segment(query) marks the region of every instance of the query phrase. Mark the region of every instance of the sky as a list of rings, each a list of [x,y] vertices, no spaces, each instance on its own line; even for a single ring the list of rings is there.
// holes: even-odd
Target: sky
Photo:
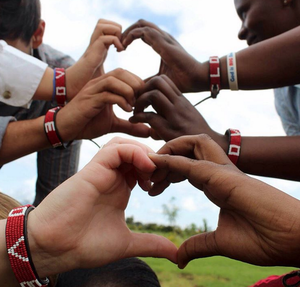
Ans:
[[[78,60],[87,47],[91,36],[98,19],[102,18],[117,22],[122,25],[123,30],[141,18],[153,22],[169,33],[195,58],[201,62],[207,61],[210,56],[215,55],[221,57],[233,51],[238,51],[245,48],[247,44],[237,39],[240,22],[234,8],[233,1],[215,0],[208,1],[200,0],[142,0],[138,1],[130,0],[41,0],[42,8],[42,17],[46,22],[46,28],[44,42]],[[197,107],[212,128],[222,134],[229,128],[239,129],[243,136],[277,136],[284,135],[280,120],[275,111],[273,93],[271,89],[260,91],[221,91],[217,99],[210,99]],[[212,230],[217,226],[219,208],[210,203],[202,192],[192,187],[187,181],[181,183],[172,185],[161,195],[156,197],[150,197],[138,187],[134,188],[125,216],[133,216],[135,221],[146,223],[168,224],[167,218],[163,213],[163,204],[171,204],[171,199],[176,198],[172,203],[178,207],[179,211],[176,221],[177,225],[184,227],[194,224],[202,227],[204,218]],[[36,155],[32,154],[5,165],[2,169],[0,175],[0,190],[18,199],[23,203],[31,203],[34,197],[36,174]],[[125,52],[117,53],[115,48],[111,47],[104,67],[107,72],[119,67],[129,70],[144,79],[157,73],[160,61],[159,56],[149,47],[138,39]],[[290,181],[258,177],[259,179],[280,189],[295,197],[300,199],[299,183]],[[99,150],[91,141],[84,141],[81,149],[80,164],[81,170]],[[209,95],[208,91],[204,93],[184,94],[193,104]],[[165,143],[148,139],[135,139],[146,144],[156,151]],[[97,144],[103,145],[115,136],[133,138],[123,134],[109,134],[96,139]],[[126,119],[131,115],[115,108],[116,115]]]

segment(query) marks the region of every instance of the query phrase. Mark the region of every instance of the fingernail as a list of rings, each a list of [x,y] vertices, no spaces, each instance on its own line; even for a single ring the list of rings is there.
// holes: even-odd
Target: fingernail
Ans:
[[[133,110],[133,107],[129,104],[127,103],[128,110],[131,111]]]

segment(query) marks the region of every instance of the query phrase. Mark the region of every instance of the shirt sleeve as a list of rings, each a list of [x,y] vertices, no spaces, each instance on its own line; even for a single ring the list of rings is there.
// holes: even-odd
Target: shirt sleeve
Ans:
[[[48,65],[41,61],[18,50],[13,47],[8,45],[4,40],[0,40],[0,101],[8,105],[15,106],[26,106],[31,100],[43,76]]]
[[[0,117],[0,148],[1,150],[3,138],[7,128],[7,125],[11,122],[16,121],[16,119],[15,118],[11,116],[6,116],[8,117]]]

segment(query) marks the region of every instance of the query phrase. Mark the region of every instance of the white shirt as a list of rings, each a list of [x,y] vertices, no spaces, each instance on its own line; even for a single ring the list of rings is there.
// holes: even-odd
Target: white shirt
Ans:
[[[8,45],[4,40],[0,40],[0,101],[8,105],[20,107],[27,107],[30,102],[41,80],[48,65],[45,63],[31,56],[24,53],[13,47]]]

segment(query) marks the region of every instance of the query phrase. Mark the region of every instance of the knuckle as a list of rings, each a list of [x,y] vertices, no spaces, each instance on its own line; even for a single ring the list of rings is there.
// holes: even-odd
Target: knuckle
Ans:
[[[141,27],[143,27],[145,25],[146,21],[144,19],[140,19],[137,21],[137,25]]]
[[[127,71],[122,68],[118,68],[114,70],[114,71],[116,75],[120,75],[126,72]]]
[[[162,77],[163,76],[156,76],[152,78],[149,82],[151,85],[156,86],[160,86],[163,82],[164,81]]]
[[[211,141],[213,139],[207,134],[200,134],[196,135],[196,136],[200,142],[207,143]]]

